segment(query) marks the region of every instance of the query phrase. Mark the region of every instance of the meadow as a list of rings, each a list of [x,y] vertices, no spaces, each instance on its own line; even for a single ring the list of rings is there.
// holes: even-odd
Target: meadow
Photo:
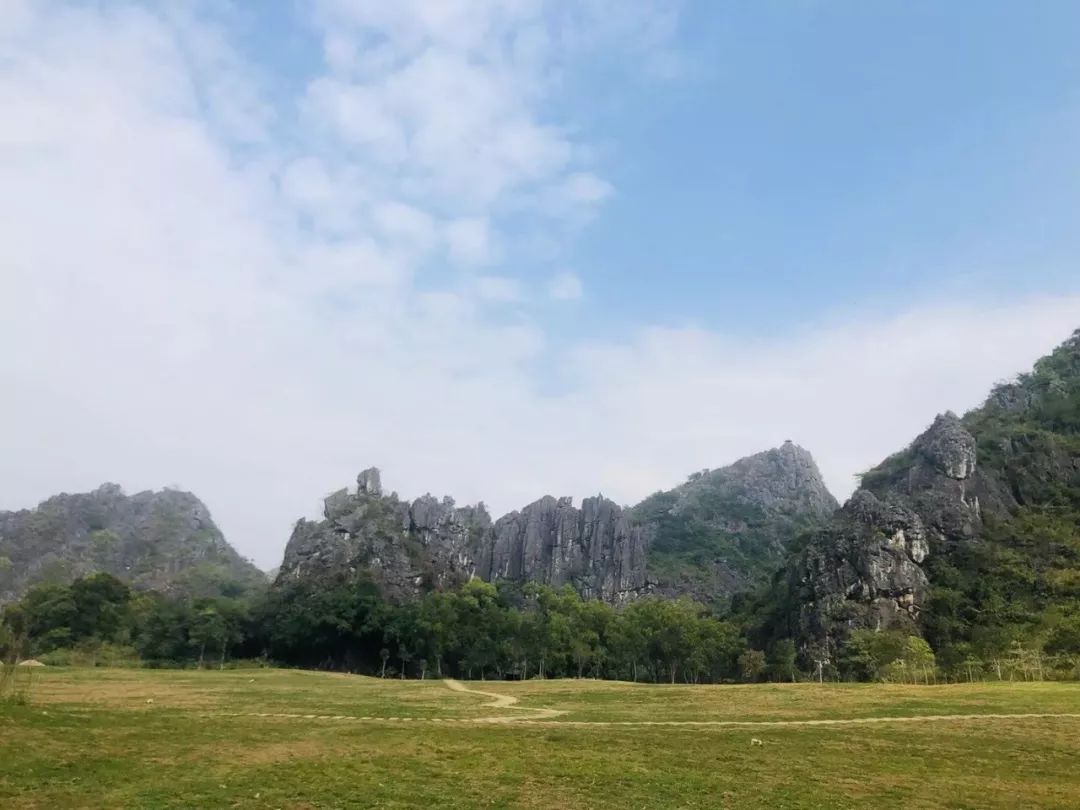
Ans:
[[[924,808],[1080,807],[1080,683],[1006,683],[921,686],[866,684],[790,684],[731,686],[664,686],[585,680],[455,682],[383,679],[338,674],[272,669],[201,671],[51,668],[36,669],[22,699],[0,703],[0,806],[13,808],[124,807],[334,808],[338,807],[655,808],[854,808],[896,805]]]

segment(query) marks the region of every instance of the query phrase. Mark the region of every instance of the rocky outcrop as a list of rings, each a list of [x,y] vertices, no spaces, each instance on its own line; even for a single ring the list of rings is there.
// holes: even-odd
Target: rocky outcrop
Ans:
[[[326,497],[323,521],[299,520],[287,545],[276,583],[284,584],[301,580],[338,583],[370,580],[390,599],[405,599],[430,590],[453,587],[474,575],[480,543],[490,530],[492,522],[483,504],[458,509],[451,498],[438,499],[428,494],[409,503],[400,500],[396,494],[383,495],[379,471],[372,467],[359,474],[355,494],[343,489]]]
[[[805,646],[830,650],[854,628],[913,630],[927,592],[928,580],[920,565],[929,551],[926,528],[918,514],[905,504],[894,499],[883,501],[867,490],[859,490],[836,517],[831,526],[821,531],[797,559],[790,575],[796,604],[795,633]]]
[[[741,459],[726,467],[706,472],[678,489],[684,508],[694,501],[693,494],[703,491],[736,499],[747,505],[758,507],[766,513],[776,514],[805,515],[815,518],[830,515],[840,506],[827,488],[816,462],[810,452],[788,440],[782,446]]]
[[[581,509],[574,508],[571,499],[546,496],[521,510],[502,517],[485,537],[479,556],[478,575],[489,581],[535,582],[557,587],[570,583],[584,598],[595,598],[618,604],[652,590],[646,579],[647,528],[632,525],[622,508],[601,496],[584,499]]]
[[[806,661],[832,659],[853,629],[898,630],[926,634],[933,645],[950,646],[975,638],[982,622],[1002,622],[999,606],[1003,599],[1015,604],[1014,615],[1024,617],[1052,609],[1080,561],[1080,548],[1072,543],[1080,511],[1080,331],[1016,382],[997,387],[983,406],[960,418],[951,412],[942,415],[907,448],[864,475],[861,488],[826,527],[812,536],[786,568],[783,598],[773,598],[785,616],[772,634],[795,636]],[[956,612],[941,616],[928,613],[928,597],[934,588],[943,589]]]
[[[804,648],[813,650],[812,656],[834,656],[837,647],[853,629],[899,629],[916,632],[930,583],[921,565],[928,555],[974,539],[982,525],[979,490],[989,490],[976,469],[976,441],[954,413],[942,414],[905,452],[895,455],[865,477],[862,486],[825,529],[815,534],[788,569],[789,591],[793,607],[792,630]]]
[[[653,497],[630,511],[601,496],[586,498],[578,509],[569,498],[545,497],[492,523],[484,506],[457,508],[449,497],[439,501],[428,494],[409,504],[383,493],[378,469],[371,468],[358,475],[356,491],[340,490],[325,498],[323,521],[299,521],[287,547],[277,583],[372,581],[388,598],[405,599],[431,589],[452,587],[474,575],[491,582],[536,583],[558,587],[568,584],[584,597],[620,604],[645,594],[690,595],[706,601],[725,597],[756,582],[779,564],[788,540],[799,531],[818,524],[837,507],[808,452],[791,444],[742,460],[729,467],[697,474],[684,486]],[[666,575],[665,563],[675,559],[680,575]]]
[[[36,509],[0,513],[0,603],[14,601],[36,584],[66,584],[80,576],[97,572],[109,573],[137,588],[198,595],[217,595],[266,583],[265,576],[236,553],[215,525],[206,506],[193,494],[175,490],[149,491],[127,496],[117,484],[106,484],[87,494],[60,494],[41,503]]]

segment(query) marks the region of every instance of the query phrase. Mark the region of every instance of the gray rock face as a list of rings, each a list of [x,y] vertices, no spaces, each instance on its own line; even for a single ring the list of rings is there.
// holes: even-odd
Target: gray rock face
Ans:
[[[648,509],[627,510],[600,496],[585,499],[577,509],[570,498],[545,497],[492,523],[484,506],[456,508],[453,501],[426,495],[408,504],[383,493],[378,469],[370,468],[359,475],[356,493],[341,489],[324,499],[324,521],[299,521],[288,544],[277,583],[307,580],[334,582],[371,579],[388,598],[406,599],[434,588],[454,587],[474,575],[492,582],[539,583],[557,587],[568,584],[583,596],[618,604],[652,592],[673,595],[687,594],[703,599],[729,594],[756,581],[747,568],[775,570],[791,535],[820,521],[837,507],[808,452],[789,443],[780,448],[742,460],[730,467],[694,476],[685,486],[664,494]],[[713,556],[705,563],[692,562],[702,573],[680,582],[654,575],[648,560],[664,553],[664,532],[682,533],[691,524]],[[688,551],[696,561],[702,550],[696,547]]]
[[[383,495],[378,469],[371,468],[359,474],[356,494],[341,489],[324,499],[324,521],[299,520],[288,543],[276,582],[280,584],[303,580],[339,583],[370,579],[389,599],[406,599],[432,589],[450,588],[462,583],[475,573],[475,560],[480,541],[492,524],[484,506],[457,508],[451,498],[437,499],[428,494],[409,504],[392,495]]]
[[[522,509],[501,518],[485,538],[479,557],[478,575],[490,581],[538,582],[556,587],[570,583],[584,598],[596,598],[618,605],[651,590],[644,573],[648,530],[631,524],[622,509],[613,502],[598,496],[585,499],[580,510],[572,505],[571,499],[547,496]]]
[[[235,552],[215,525],[206,506],[191,493],[172,490],[125,495],[118,485],[108,483],[87,494],[60,494],[41,503],[36,509],[0,513],[0,603],[16,600],[36,584],[66,584],[80,576],[97,572],[110,573],[135,587],[205,596],[266,583],[264,575]]]
[[[959,418],[951,412],[938,416],[930,429],[916,440],[912,448],[932,465],[934,469],[952,479],[962,481],[968,479],[975,472],[976,458],[976,443],[974,438],[963,426]]]
[[[366,494],[378,497],[382,495],[381,475],[379,469],[372,467],[361,472],[358,476],[357,481],[359,494]]]
[[[788,440],[780,447],[741,459],[730,466],[709,472],[702,477],[699,486],[708,485],[714,490],[725,489],[748,504],[757,506],[767,511],[818,516],[831,515],[839,505],[828,489],[810,452]]]
[[[920,564],[930,555],[956,543],[970,542],[982,525],[979,491],[992,491],[976,470],[976,442],[955,414],[942,414],[905,452],[893,457],[864,478],[864,485],[825,528],[814,536],[788,569],[789,587],[797,612],[791,619],[795,635],[813,655],[834,655],[838,644],[854,629],[903,629],[913,632],[928,591],[928,580]]]
[[[799,638],[815,646],[826,648],[855,628],[884,629],[898,627],[912,630],[928,586],[927,578],[919,565],[929,552],[926,528],[918,514],[900,501],[883,502],[867,490],[860,490],[834,519],[833,524],[817,536],[798,559],[793,572],[799,610],[796,622]]]

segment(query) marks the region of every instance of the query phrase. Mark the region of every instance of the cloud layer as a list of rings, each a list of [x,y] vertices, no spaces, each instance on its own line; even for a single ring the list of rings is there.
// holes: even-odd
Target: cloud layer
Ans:
[[[544,316],[553,301],[594,303],[580,276],[560,271],[538,280],[516,270],[522,258],[508,223],[524,221],[558,245],[617,192],[591,162],[589,144],[550,111],[582,52],[651,53],[666,73],[670,12],[646,4],[506,2],[323,2],[311,24],[324,52],[319,70],[291,95],[233,45],[227,15],[164,14],[138,6],[14,5],[0,23],[0,241],[5,246],[0,266],[0,508],[24,508],[59,490],[79,491],[113,479],[130,490],[176,484],[200,494],[237,548],[267,567],[276,564],[292,523],[366,465],[380,465],[387,484],[412,497],[430,489],[506,511],[548,492],[584,495],[598,490],[625,502],[791,437],[813,451],[838,495],[850,490],[853,475],[910,439],[939,410],[975,405],[991,383],[1022,369],[1080,324],[1080,298],[936,302],[905,312],[842,313],[784,335],[748,341],[703,328],[642,328],[620,341],[554,340]]]

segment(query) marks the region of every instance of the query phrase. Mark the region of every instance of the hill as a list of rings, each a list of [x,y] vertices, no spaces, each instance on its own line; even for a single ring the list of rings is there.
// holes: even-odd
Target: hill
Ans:
[[[647,560],[648,575],[661,593],[691,596],[706,603],[762,584],[785,559],[788,542],[802,533],[823,524],[839,506],[826,487],[811,453],[789,441],[782,446],[740,460],[727,467],[696,473],[682,486],[650,496],[631,511],[635,522],[653,527]]]
[[[264,575],[242,558],[225,540],[205,505],[193,494],[176,490],[148,491],[127,496],[117,484],[105,484],[90,493],[55,495],[32,509],[0,513],[0,603],[15,601],[34,585],[65,584],[94,571],[108,573],[137,588],[195,595],[234,594],[267,581]]]

